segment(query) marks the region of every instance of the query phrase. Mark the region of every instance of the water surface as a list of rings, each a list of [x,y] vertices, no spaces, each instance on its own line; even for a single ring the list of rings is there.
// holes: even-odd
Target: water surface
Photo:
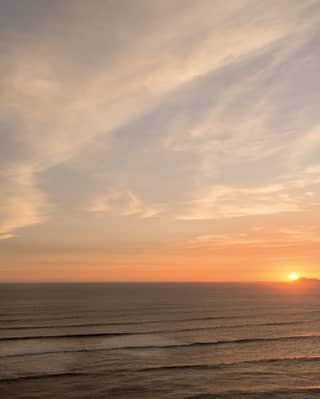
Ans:
[[[129,399],[134,398],[167,399],[198,398],[298,398],[320,398],[320,286],[316,284],[78,284],[9,284],[0,286],[0,397],[7,399],[100,398]]]

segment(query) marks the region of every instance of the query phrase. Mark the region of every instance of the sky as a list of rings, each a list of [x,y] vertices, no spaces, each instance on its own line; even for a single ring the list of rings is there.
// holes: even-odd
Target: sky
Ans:
[[[132,0],[27,0],[0,0],[0,281],[239,281],[286,280],[290,273],[319,277],[320,251],[320,0],[198,0]]]

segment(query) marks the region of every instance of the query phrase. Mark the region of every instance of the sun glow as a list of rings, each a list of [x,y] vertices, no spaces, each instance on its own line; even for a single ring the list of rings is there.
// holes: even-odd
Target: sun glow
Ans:
[[[299,275],[295,273],[294,273],[290,275],[290,279],[291,281],[295,281],[299,280]]]

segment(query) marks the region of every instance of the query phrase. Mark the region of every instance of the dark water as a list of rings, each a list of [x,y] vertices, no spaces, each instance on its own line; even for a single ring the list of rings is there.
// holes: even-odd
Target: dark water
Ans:
[[[243,285],[227,284],[137,284],[62,285],[0,285],[0,399],[17,398],[88,398],[140,398],[191,398],[320,398],[320,284]]]

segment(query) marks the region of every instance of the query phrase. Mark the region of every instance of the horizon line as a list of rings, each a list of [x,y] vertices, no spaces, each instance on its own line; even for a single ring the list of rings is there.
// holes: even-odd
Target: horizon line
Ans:
[[[89,281],[77,281],[71,280],[73,281],[0,281],[0,284],[254,284],[287,283],[291,285],[299,283],[299,281],[293,282],[289,280],[257,280],[253,281],[229,280],[217,280],[203,281],[205,280],[193,281],[188,280],[184,281],[182,280],[176,281],[169,281],[163,280],[157,281],[153,280],[145,281],[128,281],[124,280],[114,281]],[[300,282],[303,282],[303,280],[318,280],[320,283],[320,279],[314,278],[302,278]]]

